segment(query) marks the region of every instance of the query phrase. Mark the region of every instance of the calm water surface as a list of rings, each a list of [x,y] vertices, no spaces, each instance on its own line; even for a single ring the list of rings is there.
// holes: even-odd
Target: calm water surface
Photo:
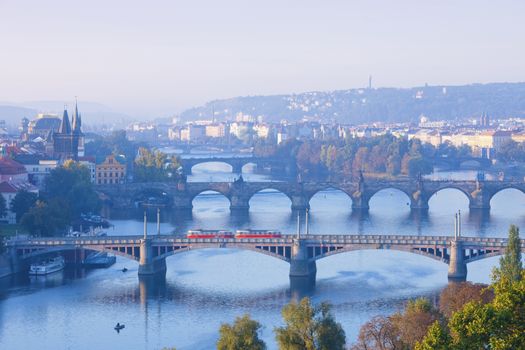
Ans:
[[[26,276],[0,280],[0,349],[159,349],[165,346],[175,346],[179,349],[213,349],[221,322],[230,322],[237,316],[248,313],[264,325],[262,336],[272,350],[276,348],[272,328],[281,324],[280,309],[292,299],[308,295],[316,302],[328,300],[333,304],[336,317],[343,325],[350,344],[355,340],[360,326],[374,315],[392,313],[402,308],[407,299],[422,296],[433,298],[447,283],[447,265],[415,254],[390,251],[360,251],[332,256],[318,261],[317,285],[313,291],[290,290],[287,263],[261,254],[227,249],[211,249],[194,251],[167,258],[168,272],[165,280],[138,280],[137,263],[120,257],[110,269],[87,271],[69,270],[45,278],[31,279]],[[493,197],[491,214],[469,213],[467,198],[458,190],[442,190],[431,199],[428,215],[411,215],[406,195],[396,190],[381,190],[370,202],[371,209],[367,215],[352,213],[350,199],[341,191],[329,190],[317,194],[311,201],[310,233],[450,235],[453,229],[452,216],[459,208],[464,214],[463,230],[465,235],[505,237],[509,223],[525,226],[525,195],[515,190],[506,190]],[[183,232],[190,228],[275,228],[287,233],[295,232],[295,218],[290,209],[290,202],[286,196],[277,192],[261,192],[252,198],[248,215],[231,216],[227,199],[218,194],[206,193],[195,198],[192,216],[167,219],[161,226],[161,233]],[[235,177],[225,165],[209,164],[195,167],[191,181],[230,181]],[[496,257],[469,264],[469,280],[488,283],[491,267],[498,263]],[[113,221],[114,226],[107,234],[141,234],[142,224],[139,220]],[[274,181],[270,176],[246,173],[243,178],[253,181]],[[127,327],[118,335],[112,328],[118,321]],[[148,231],[155,232],[157,224],[150,222]],[[120,271],[124,266],[130,270],[126,274]],[[476,175],[466,172],[467,177]]]

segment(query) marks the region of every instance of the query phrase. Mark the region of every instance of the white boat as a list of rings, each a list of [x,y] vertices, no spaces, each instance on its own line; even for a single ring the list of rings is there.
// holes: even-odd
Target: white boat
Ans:
[[[65,261],[63,257],[60,256],[31,265],[29,271],[29,275],[46,275],[55,272],[63,270],[65,265]]]

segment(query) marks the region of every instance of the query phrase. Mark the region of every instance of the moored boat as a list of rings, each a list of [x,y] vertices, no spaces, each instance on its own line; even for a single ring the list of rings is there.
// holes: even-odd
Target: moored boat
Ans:
[[[65,265],[65,261],[63,257],[59,256],[54,258],[42,261],[31,265],[29,271],[29,275],[45,275],[60,271],[64,269]]]
[[[87,268],[106,268],[113,265],[116,261],[116,257],[114,255],[110,255],[106,252],[93,252],[86,257],[82,262],[82,265]]]

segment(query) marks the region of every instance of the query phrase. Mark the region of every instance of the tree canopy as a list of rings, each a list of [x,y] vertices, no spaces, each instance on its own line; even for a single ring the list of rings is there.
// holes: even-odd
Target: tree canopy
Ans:
[[[262,350],[266,349],[265,343],[259,338],[258,333],[262,326],[256,321],[252,320],[247,314],[241,317],[237,317],[233,325],[227,324],[222,324],[219,331],[220,337],[217,343],[217,350]]]
[[[299,303],[293,302],[285,306],[282,310],[282,316],[285,323],[285,327],[279,327],[275,329],[276,339],[281,350],[343,350],[345,346],[346,337],[341,325],[336,322],[331,312],[331,306],[326,303],[322,303],[316,306],[312,305],[309,298],[303,298]]]

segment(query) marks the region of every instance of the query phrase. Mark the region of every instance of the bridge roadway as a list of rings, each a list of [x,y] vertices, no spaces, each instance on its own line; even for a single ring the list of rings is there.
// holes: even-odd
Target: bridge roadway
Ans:
[[[224,163],[230,165],[234,174],[241,174],[244,166],[248,164],[253,164],[260,168],[270,167],[274,171],[279,171],[288,175],[292,175],[295,174],[295,170],[294,163],[284,159],[262,157],[258,157],[251,155],[244,156],[224,157],[223,156],[195,157],[181,158],[180,160],[183,171],[184,174],[188,175],[192,174],[193,167],[198,164],[214,162]]]
[[[304,210],[309,207],[310,200],[317,192],[329,189],[337,189],[347,194],[352,199],[352,208],[356,210],[368,210],[370,199],[378,192],[385,189],[397,189],[407,195],[411,209],[422,210],[428,210],[430,198],[439,191],[450,188],[459,190],[467,197],[470,209],[476,209],[489,210],[492,197],[500,191],[510,188],[516,189],[525,193],[525,181],[456,181],[448,180],[438,181],[419,179],[386,179],[362,178],[356,181],[326,182],[298,182],[292,181],[270,182],[250,182],[246,181],[224,182],[188,182],[158,183],[154,182],[144,183],[132,183],[108,185],[98,185],[95,189],[104,196],[104,212],[110,215],[113,211],[118,212],[129,212],[152,198],[163,203],[167,207],[177,211],[191,210],[193,198],[206,191],[213,191],[222,194],[229,200],[231,211],[245,211],[249,209],[250,199],[257,193],[263,190],[272,189],[283,193],[290,199],[292,210]]]
[[[69,237],[12,239],[7,242],[7,247],[10,253],[12,264],[19,271],[26,269],[28,264],[43,257],[67,251],[82,251],[89,250],[110,252],[139,262],[139,275],[165,274],[166,268],[165,258],[171,255],[197,249],[216,248],[233,248],[253,251],[286,261],[290,264],[290,277],[315,279],[317,260],[336,254],[353,251],[369,249],[382,249],[403,251],[421,255],[449,264],[448,277],[453,280],[465,280],[467,275],[467,264],[482,259],[503,254],[507,245],[507,238],[432,236],[378,235],[304,235],[298,238],[294,235],[284,235],[280,238],[258,239],[215,238],[205,239],[190,239],[179,235],[143,236]],[[521,240],[521,247],[525,252],[525,240]]]

